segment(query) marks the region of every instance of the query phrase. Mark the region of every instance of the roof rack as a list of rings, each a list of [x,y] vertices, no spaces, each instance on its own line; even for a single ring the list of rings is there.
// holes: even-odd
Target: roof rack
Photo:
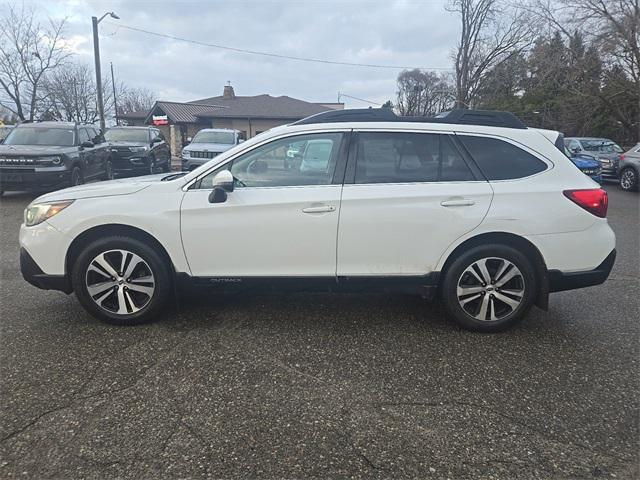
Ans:
[[[300,125],[324,123],[363,122],[401,122],[434,123],[492,126],[497,127],[521,129],[527,128],[516,116],[509,112],[499,111],[457,109],[441,113],[434,117],[422,117],[398,116],[390,109],[386,108],[353,109],[326,111],[297,121],[292,125]]]

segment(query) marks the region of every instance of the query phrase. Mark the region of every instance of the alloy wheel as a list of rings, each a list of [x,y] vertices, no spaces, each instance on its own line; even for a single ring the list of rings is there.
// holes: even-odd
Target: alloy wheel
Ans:
[[[98,306],[112,314],[125,315],[134,314],[145,308],[152,298],[155,291],[155,282],[153,273],[147,262],[135,253],[125,250],[110,250],[99,254],[90,262],[85,275],[86,288],[89,295]]]
[[[477,260],[464,270],[457,282],[457,297],[460,307],[469,315],[481,321],[493,321],[500,320],[508,316],[516,310],[522,302],[525,294],[525,283],[523,275],[516,265],[506,259],[495,257],[488,257]]]
[[[627,190],[632,189],[636,180],[635,177],[635,173],[632,169],[628,169],[624,171],[623,172],[620,179],[620,184],[623,189]]]

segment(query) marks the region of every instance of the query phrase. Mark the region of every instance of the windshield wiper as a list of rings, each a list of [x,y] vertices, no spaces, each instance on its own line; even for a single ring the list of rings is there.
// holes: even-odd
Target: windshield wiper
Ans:
[[[161,181],[167,181],[172,180],[178,178],[187,174],[189,172],[179,172],[177,173],[171,174],[161,178]]]

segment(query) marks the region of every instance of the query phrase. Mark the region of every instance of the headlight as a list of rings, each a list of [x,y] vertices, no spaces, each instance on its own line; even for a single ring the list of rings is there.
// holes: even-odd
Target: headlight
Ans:
[[[52,217],[73,203],[73,200],[62,201],[49,203],[43,203],[30,205],[25,209],[24,216],[24,222],[26,226],[35,226]]]
[[[144,146],[140,147],[129,147],[129,150],[132,152],[142,152],[148,150],[148,147]]]
[[[38,163],[45,164],[50,164],[59,165],[61,162],[61,158],[58,156],[52,156],[48,157],[39,157],[38,159]]]
[[[190,158],[190,152],[187,150],[183,150],[182,153],[182,157],[188,158],[189,156]]]

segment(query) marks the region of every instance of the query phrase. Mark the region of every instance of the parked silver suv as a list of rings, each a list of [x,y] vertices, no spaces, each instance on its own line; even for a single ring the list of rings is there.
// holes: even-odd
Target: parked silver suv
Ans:
[[[202,165],[211,159],[240,143],[244,142],[244,135],[242,131],[231,129],[204,129],[199,131],[186,147],[182,149],[182,171],[190,171]]]

